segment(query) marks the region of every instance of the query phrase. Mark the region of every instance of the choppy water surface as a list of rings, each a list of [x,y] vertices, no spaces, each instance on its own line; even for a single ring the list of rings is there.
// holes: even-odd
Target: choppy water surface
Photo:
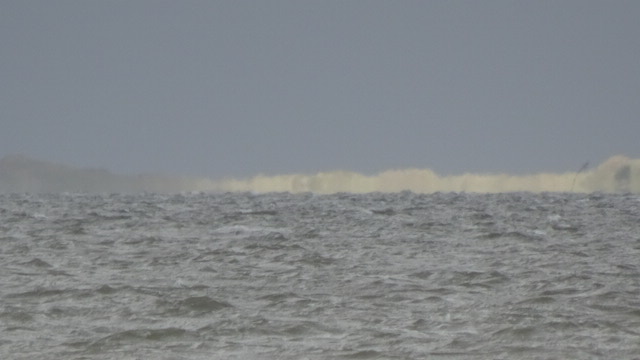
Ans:
[[[212,195],[2,195],[0,201],[0,359],[302,359],[574,359],[635,358],[640,354],[640,199],[638,195],[501,194],[493,195],[400,193],[357,195],[226,194]]]

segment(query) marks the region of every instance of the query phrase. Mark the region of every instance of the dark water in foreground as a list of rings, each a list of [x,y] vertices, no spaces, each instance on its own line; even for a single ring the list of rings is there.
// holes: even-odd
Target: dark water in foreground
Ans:
[[[640,358],[640,195],[499,194],[493,195],[399,193],[359,195],[222,194],[218,195],[82,195],[0,195],[0,359],[618,359]]]

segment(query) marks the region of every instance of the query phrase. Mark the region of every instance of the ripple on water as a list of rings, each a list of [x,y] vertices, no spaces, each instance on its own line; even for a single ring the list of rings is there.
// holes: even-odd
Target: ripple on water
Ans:
[[[281,359],[424,359],[497,358],[501,359],[634,358],[640,351],[640,284],[637,201],[618,195],[546,194],[446,194],[418,195],[407,192],[398,194],[336,195],[249,194],[113,195],[0,196],[0,282],[0,358]]]

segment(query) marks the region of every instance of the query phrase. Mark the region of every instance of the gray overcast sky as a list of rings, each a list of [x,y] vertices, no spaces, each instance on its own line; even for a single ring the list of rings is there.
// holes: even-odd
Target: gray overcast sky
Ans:
[[[122,173],[151,172],[219,177],[323,171],[340,169],[370,173],[393,168],[430,168],[440,173],[574,171],[587,159],[596,164],[617,153],[640,158],[640,1],[422,1],[278,1],[133,1],[0,0],[0,156],[17,153],[78,166],[103,168]]]

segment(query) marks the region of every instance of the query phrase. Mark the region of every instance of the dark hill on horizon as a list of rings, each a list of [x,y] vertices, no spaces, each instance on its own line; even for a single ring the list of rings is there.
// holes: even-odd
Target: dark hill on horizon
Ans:
[[[118,175],[103,169],[92,169],[78,168],[65,165],[52,163],[35,159],[22,155],[9,155],[0,159],[0,193],[48,193],[71,192],[96,193],[115,193],[119,192],[126,193],[149,192],[181,192],[185,187],[186,179],[155,175],[138,175],[134,176]]]

